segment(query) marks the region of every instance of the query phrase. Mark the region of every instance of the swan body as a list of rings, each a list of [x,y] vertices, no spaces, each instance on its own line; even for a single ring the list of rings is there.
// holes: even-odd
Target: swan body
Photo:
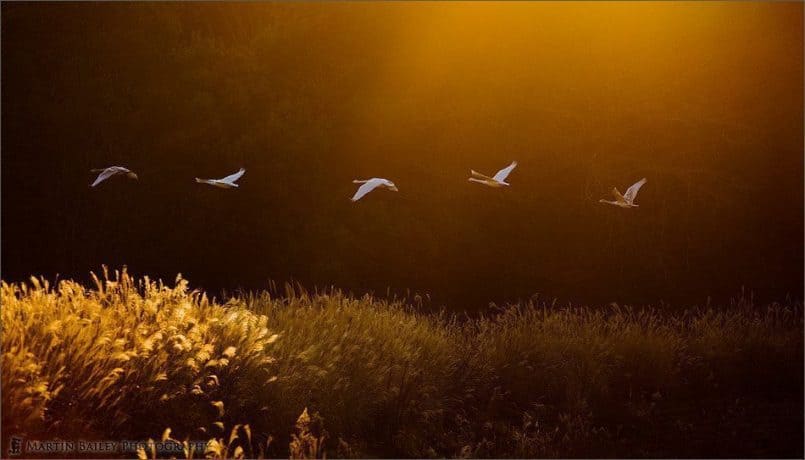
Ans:
[[[630,208],[639,207],[634,201],[638,192],[643,185],[647,182],[647,178],[643,178],[635,183],[627,189],[626,193],[622,194],[615,188],[612,189],[612,193],[616,200],[609,200],[601,199],[599,202],[625,208]]]
[[[514,160],[510,165],[500,170],[492,177],[486,176],[471,169],[471,177],[467,180],[478,183],[491,187],[496,188],[507,186],[506,187],[510,186],[510,184],[504,181],[518,163]]]
[[[353,183],[362,184],[351,199],[354,202],[359,200],[364,196],[377,188],[384,188],[393,191],[399,191],[393,182],[383,178],[372,178],[367,180],[353,180]]]
[[[235,173],[220,179],[205,179],[195,178],[197,183],[202,183],[225,189],[237,188],[240,186],[235,182],[243,176],[246,170],[244,168],[240,168],[240,170]]]
[[[107,179],[115,175],[124,174],[131,179],[138,179],[138,175],[133,172],[127,168],[119,166],[111,166],[111,167],[96,169],[92,169],[91,172],[100,172],[95,181],[91,184],[91,188],[96,186]]]

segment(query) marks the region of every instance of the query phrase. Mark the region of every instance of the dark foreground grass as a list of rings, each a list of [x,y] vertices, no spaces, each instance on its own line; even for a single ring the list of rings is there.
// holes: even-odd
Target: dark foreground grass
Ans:
[[[674,314],[648,308],[557,308],[531,303],[511,306],[484,317],[460,320],[446,315],[421,314],[404,303],[366,297],[356,299],[336,291],[312,295],[290,289],[280,298],[265,293],[216,303],[178,279],[175,288],[145,279],[135,281],[124,273],[88,289],[67,280],[50,287],[44,280],[2,285],[2,419],[3,455],[11,435],[32,439],[149,439],[182,442],[202,439],[207,456],[327,457],[709,457],[801,457],[803,453],[803,317],[801,305],[773,305],[758,307],[742,300],[722,309],[694,309]],[[189,447],[177,457],[203,457],[205,453]],[[139,455],[153,456],[153,449],[146,447]]]

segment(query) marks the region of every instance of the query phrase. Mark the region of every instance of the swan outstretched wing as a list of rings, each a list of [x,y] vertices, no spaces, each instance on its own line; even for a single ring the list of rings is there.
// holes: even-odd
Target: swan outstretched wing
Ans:
[[[96,180],[90,185],[93,187],[104,181],[118,172],[117,168],[107,168],[101,171]]]
[[[239,172],[234,173],[221,179],[219,181],[232,183],[242,177],[245,172],[245,168],[240,168]]]
[[[351,199],[353,202],[358,200],[362,198],[362,197],[376,188],[380,185],[379,181],[370,180],[360,186],[357,190],[355,194]]]
[[[497,172],[493,178],[495,180],[501,182],[505,180],[506,178],[517,165],[517,161],[513,161],[508,167],[504,168]]]
[[[635,199],[638,192],[643,185],[647,182],[647,178],[643,178],[628,188],[624,195],[624,199],[628,202],[632,204]]]

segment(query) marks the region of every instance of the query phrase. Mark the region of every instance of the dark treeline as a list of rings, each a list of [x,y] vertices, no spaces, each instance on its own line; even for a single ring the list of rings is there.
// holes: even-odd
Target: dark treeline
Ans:
[[[268,280],[296,280],[307,286],[337,286],[354,292],[430,292],[434,305],[473,309],[539,294],[571,302],[696,303],[733,297],[746,285],[761,302],[801,296],[803,288],[803,44],[801,4],[706,4],[619,5],[330,3],[246,4],[2,4],[2,279],[21,280],[32,274],[86,279],[89,270],[128,265],[130,272],[171,279],[179,272],[208,291],[266,288]],[[466,182],[470,168],[491,174],[512,160],[520,161],[506,190],[489,189]],[[632,211],[598,204],[614,185],[622,190],[643,176],[649,178]],[[355,178],[386,177],[398,184],[400,193],[377,191],[358,203],[350,203]],[[137,183],[117,177],[92,190],[90,169],[117,164],[128,166],[141,176]],[[247,167],[239,190],[225,191],[193,183],[193,177],[220,177]]]

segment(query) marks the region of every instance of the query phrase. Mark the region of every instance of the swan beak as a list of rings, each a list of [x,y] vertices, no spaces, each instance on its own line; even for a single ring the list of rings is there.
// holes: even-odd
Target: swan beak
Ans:
[[[399,189],[395,186],[391,186],[390,189],[391,190],[397,192],[398,190]]]
[[[128,177],[133,179],[138,180],[138,175],[134,173],[128,173]]]

